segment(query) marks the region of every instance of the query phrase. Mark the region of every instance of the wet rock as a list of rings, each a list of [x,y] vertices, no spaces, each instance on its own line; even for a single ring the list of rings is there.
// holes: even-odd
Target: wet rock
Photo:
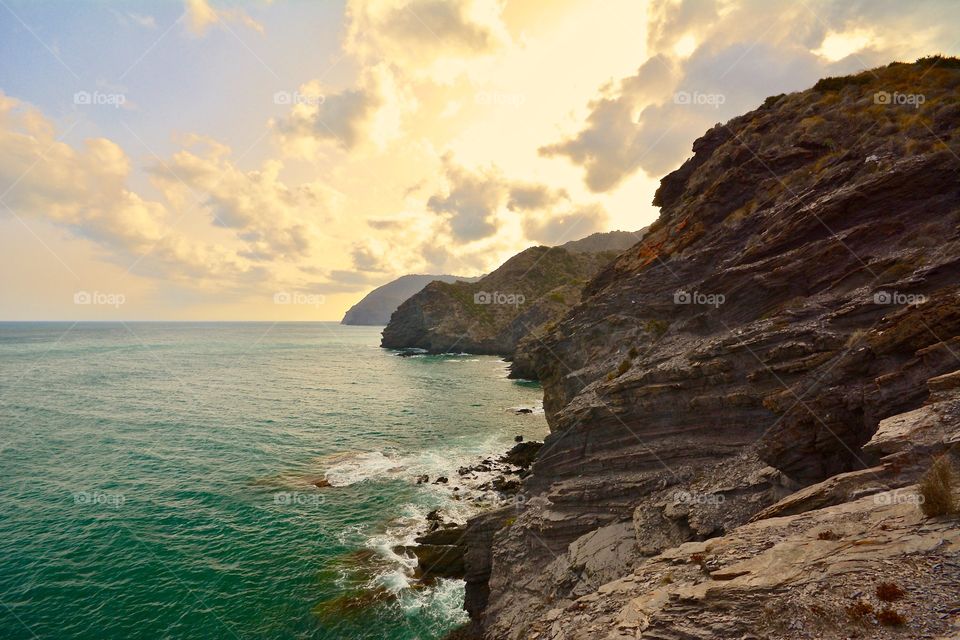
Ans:
[[[522,468],[528,468],[533,462],[537,453],[543,445],[543,442],[519,442],[500,458],[500,461]]]
[[[490,484],[490,487],[495,490],[502,493],[516,493],[520,487],[520,483],[516,480],[508,480],[502,475],[493,479]]]
[[[426,473],[421,475],[417,476],[416,484],[424,484],[429,482],[429,477]]]

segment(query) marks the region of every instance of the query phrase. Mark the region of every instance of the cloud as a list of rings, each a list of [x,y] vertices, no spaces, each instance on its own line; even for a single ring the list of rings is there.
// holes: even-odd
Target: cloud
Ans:
[[[564,189],[554,189],[542,184],[519,184],[512,185],[509,191],[508,209],[515,211],[542,209],[570,198]]]
[[[497,232],[497,212],[502,205],[507,191],[505,183],[499,173],[494,170],[472,172],[454,164],[450,158],[445,158],[445,173],[447,181],[447,191],[445,195],[432,195],[427,202],[427,208],[434,213],[442,215],[450,232],[457,241],[468,242],[488,237]]]
[[[148,168],[148,176],[165,199],[148,198],[130,188],[130,160],[119,146],[107,138],[89,138],[76,148],[58,140],[56,127],[40,111],[0,92],[0,184],[8,185],[0,216],[47,222],[68,230],[75,236],[87,239],[103,250],[105,259],[128,269],[135,264],[137,273],[194,288],[212,288],[226,291],[268,282],[280,273],[295,274],[298,264],[311,260],[329,217],[325,187],[316,182],[290,186],[280,179],[281,163],[269,160],[258,170],[242,171],[229,160],[230,148],[201,138],[188,139],[189,147]],[[197,225],[197,212],[206,212],[208,226]]]
[[[147,14],[142,14],[128,11],[122,13],[113,9],[111,11],[121,25],[129,25],[133,24],[146,29],[155,29],[157,26],[154,16]]]
[[[551,246],[578,239],[599,231],[605,230],[609,217],[605,209],[597,204],[580,206],[564,214],[549,216],[543,216],[531,214],[524,216],[522,224],[526,237],[539,243]]]
[[[195,137],[188,141],[200,150],[185,149],[176,153],[167,161],[155,163],[148,168],[154,183],[178,210],[188,210],[199,202],[209,212],[213,225],[236,231],[238,237],[245,245],[239,254],[252,261],[293,260],[309,255],[320,235],[318,228],[330,220],[325,186],[319,183],[304,183],[294,186],[286,185],[279,176],[283,166],[278,160],[268,160],[259,170],[241,171],[228,159],[230,149],[207,139]]]
[[[354,265],[357,270],[365,272],[388,272],[391,268],[385,258],[388,252],[382,244],[378,244],[371,240],[367,240],[354,244],[351,253],[351,257]]]
[[[195,36],[204,36],[210,27],[218,23],[236,22],[260,33],[264,31],[263,26],[240,9],[214,9],[207,0],[185,0],[185,11],[186,23],[188,31]]]
[[[822,76],[843,74],[898,59],[909,59],[951,47],[953,34],[945,26],[951,13],[948,3],[925,3],[906,13],[898,2],[873,3],[867,16],[861,3],[831,0],[785,7],[761,0],[660,0],[651,3],[647,26],[649,58],[636,73],[601,89],[599,96],[589,103],[589,112],[581,130],[539,150],[544,157],[564,157],[583,168],[585,185],[593,192],[612,191],[640,169],[655,178],[677,167],[689,155],[692,142],[710,127],[758,106],[768,95],[805,89]],[[923,32],[924,39],[911,36]]]
[[[401,113],[411,100],[396,87],[393,76],[385,64],[365,70],[358,87],[324,95],[318,80],[302,84],[297,93],[301,97],[298,103],[293,105],[287,116],[271,122],[271,126],[278,135],[282,146],[288,154],[309,157],[316,153],[319,143],[331,143],[346,151],[352,151],[369,143],[380,150],[399,135]]]
[[[351,0],[346,7],[349,23],[346,48],[360,59],[372,64],[387,61],[415,75],[426,76],[434,74],[447,75],[455,68],[460,71],[458,61],[493,53],[511,40],[502,21],[502,6],[498,0]]]
[[[104,138],[90,138],[79,151],[56,139],[54,126],[38,110],[0,93],[0,184],[10,185],[3,201],[18,215],[39,215],[102,243],[122,245],[133,251],[146,249],[162,237],[163,208],[158,204],[145,201],[125,187],[129,169],[129,161],[118,145]]]

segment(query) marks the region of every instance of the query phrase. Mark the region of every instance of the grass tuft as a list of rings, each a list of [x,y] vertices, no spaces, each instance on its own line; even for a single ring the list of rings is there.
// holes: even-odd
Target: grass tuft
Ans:
[[[922,500],[920,506],[924,514],[931,517],[957,513],[957,506],[954,491],[954,472],[952,464],[947,456],[941,456],[935,460],[931,467],[920,481],[919,490]]]

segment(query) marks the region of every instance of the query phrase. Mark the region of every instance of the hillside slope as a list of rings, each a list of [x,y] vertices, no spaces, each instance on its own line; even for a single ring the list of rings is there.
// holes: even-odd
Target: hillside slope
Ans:
[[[470,278],[448,275],[427,275],[412,274],[402,276],[373,290],[346,312],[340,324],[351,325],[382,326],[387,324],[393,312],[407,299],[422,289],[431,282],[436,281],[451,283],[461,280],[467,282],[477,281],[478,277]]]
[[[806,637],[804,624],[783,630],[757,616],[766,602],[781,611],[780,589],[794,588],[803,607],[817,602],[810,594],[846,585],[842,575],[819,575],[819,581],[776,582],[776,565],[737,568],[736,562],[795,535],[793,550],[806,544],[797,526],[741,528],[751,517],[786,497],[781,516],[823,510],[802,522],[825,531],[834,520],[854,539],[877,518],[865,503],[828,511],[874,485],[901,486],[917,481],[916,466],[894,464],[878,469],[884,451],[867,445],[884,422],[933,402],[928,380],[960,369],[960,103],[960,63],[930,59],[822,81],[808,91],[770,98],[760,108],[710,130],[693,144],[694,156],[662,180],[655,201],[662,213],[642,242],[621,254],[585,287],[581,301],[546,334],[519,343],[515,366],[534,371],[545,387],[545,407],[552,430],[524,484],[521,508],[486,514],[468,526],[467,608],[486,638],[656,637],[677,638]],[[716,549],[731,551],[716,567],[732,566],[728,575],[713,575],[714,568],[666,571],[710,550],[691,546],[645,562],[679,544],[722,537]],[[860,570],[889,571],[919,590],[947,589],[952,578],[944,574],[923,582],[905,567],[888,568],[911,553],[909,546]],[[908,538],[929,529],[913,504],[891,513]],[[915,543],[932,554],[916,560],[933,564],[956,549],[955,536],[937,548],[938,534]],[[913,633],[947,633],[948,621],[920,608]],[[847,618],[841,605],[828,598],[823,615]],[[912,455],[925,457],[957,440],[952,436]],[[814,637],[851,637],[845,626]],[[786,498],[812,484],[813,498]],[[960,416],[952,409],[944,417],[955,428]],[[851,564],[864,559],[851,551],[845,557]]]
[[[432,283],[400,305],[383,332],[382,346],[388,348],[422,348],[434,353],[452,351],[511,356],[519,339],[557,319],[578,302],[583,285],[624,248],[637,242],[643,233],[610,232],[597,234],[556,247],[532,247],[512,257],[499,268],[475,282]]]

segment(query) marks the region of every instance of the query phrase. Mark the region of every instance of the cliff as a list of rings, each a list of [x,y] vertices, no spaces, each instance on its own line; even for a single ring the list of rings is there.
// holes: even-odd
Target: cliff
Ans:
[[[938,595],[956,580],[957,525],[925,518],[915,503],[876,505],[894,487],[916,498],[914,484],[934,454],[952,450],[960,418],[955,399],[937,398],[931,389],[950,388],[960,365],[960,178],[960,63],[928,59],[822,81],[808,91],[771,97],[758,109],[711,129],[693,144],[693,156],[662,181],[655,200],[662,213],[643,240],[610,263],[586,285],[577,304],[550,329],[520,340],[514,365],[542,380],[551,433],[540,451],[513,514],[488,514],[467,526],[467,604],[477,633],[489,638],[633,638],[850,637],[868,626],[884,638],[883,605],[864,594],[884,575],[906,584],[913,637],[952,633],[956,608]],[[868,599],[853,620],[857,599]]]
[[[340,324],[351,325],[382,326],[387,324],[392,314],[400,305],[404,301],[422,289],[431,282],[436,281],[451,283],[461,280],[467,282],[472,282],[478,279],[447,275],[422,275],[417,274],[402,276],[373,290],[346,312]]]
[[[511,356],[519,340],[560,317],[577,302],[584,284],[623,249],[639,240],[641,233],[612,232],[597,234],[556,247],[533,246],[514,256],[493,272],[475,282],[432,283],[400,305],[383,332],[381,346],[388,348],[420,348],[436,353],[452,351]]]

